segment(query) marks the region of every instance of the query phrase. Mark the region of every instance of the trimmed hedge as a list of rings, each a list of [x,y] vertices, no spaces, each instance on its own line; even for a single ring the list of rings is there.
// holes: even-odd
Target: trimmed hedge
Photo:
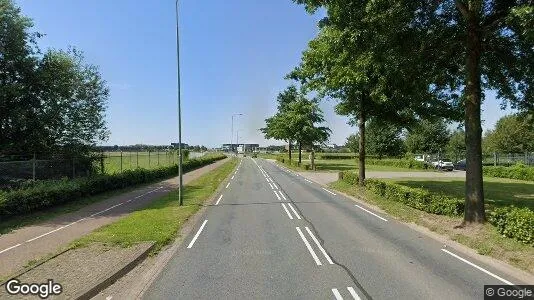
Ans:
[[[498,232],[508,237],[513,238],[523,243],[534,246],[534,212],[528,208],[505,207],[501,208],[497,208],[488,213],[488,221],[497,228]]]
[[[390,182],[372,179],[367,179],[365,183],[366,188],[376,194],[392,201],[400,202],[408,206],[430,213],[439,215],[458,216],[463,214],[464,208],[464,201],[459,199],[440,194],[433,193],[421,188],[413,188]]]
[[[99,175],[71,180],[54,180],[38,182],[28,188],[5,192],[0,192],[0,219],[10,216],[26,214],[45,208],[69,202],[72,202],[84,197],[95,195],[106,191],[110,191],[174,176],[178,174],[178,166],[176,165],[151,170],[143,169],[128,170],[121,173],[109,175]],[[182,165],[184,172],[209,164],[226,157],[225,155],[209,155],[209,156],[187,160]]]
[[[440,194],[433,193],[421,188],[413,188],[398,184],[374,179],[367,179],[365,182],[365,187],[372,192],[389,200],[401,202],[409,206],[426,212],[440,215],[457,216],[463,215],[464,209],[464,200]],[[528,208],[517,208],[512,206],[510,207],[496,208],[488,212],[488,221],[503,235],[517,240],[523,243],[534,246],[534,212]],[[339,179],[353,185],[357,184],[359,180],[357,173],[350,171],[344,171],[339,173]]]
[[[522,164],[517,164],[511,167],[497,166],[483,166],[483,174],[486,176],[504,178],[523,180],[530,181],[534,181],[534,167],[528,167]]]

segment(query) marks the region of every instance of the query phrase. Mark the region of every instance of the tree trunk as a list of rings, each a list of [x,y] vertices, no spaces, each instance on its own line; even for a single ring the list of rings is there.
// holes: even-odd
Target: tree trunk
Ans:
[[[298,143],[298,149],[299,153],[298,160],[298,165],[300,166],[302,162],[302,143],[300,140]]]
[[[362,95],[360,98],[360,112],[358,121],[359,131],[359,185],[363,187],[365,180],[365,124],[366,118],[364,108],[364,100]]]
[[[468,19],[466,71],[467,71],[465,114],[465,123],[466,157],[466,179],[464,223],[483,223],[485,220],[485,213],[483,187],[482,166],[482,149],[481,144],[482,140],[481,115],[481,87],[480,60],[482,48],[481,45],[481,32],[476,12],[470,12]]]
[[[288,143],[289,157],[289,161],[291,165],[292,156],[291,151],[292,153],[292,141],[290,140],[289,139]]]
[[[314,170],[315,170],[315,152],[313,147],[312,145],[311,156],[311,169]]]

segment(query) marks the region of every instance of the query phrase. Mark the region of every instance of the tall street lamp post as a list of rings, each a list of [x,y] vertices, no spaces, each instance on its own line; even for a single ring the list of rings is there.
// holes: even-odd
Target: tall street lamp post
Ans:
[[[233,152],[233,131],[234,117],[238,116],[242,116],[244,114],[240,113],[236,113],[238,114],[233,114],[232,116],[231,135],[231,139],[230,148],[229,150]],[[237,149],[236,150],[237,152]]]
[[[182,206],[183,204],[183,182],[182,165],[183,161],[182,150],[181,125],[181,96],[180,73],[180,59],[179,28],[179,17],[178,0],[176,0],[175,6],[176,24],[176,38],[177,70],[177,87],[178,91],[177,95],[178,107],[178,119],[179,141],[179,169],[178,167],[179,175],[179,205]]]

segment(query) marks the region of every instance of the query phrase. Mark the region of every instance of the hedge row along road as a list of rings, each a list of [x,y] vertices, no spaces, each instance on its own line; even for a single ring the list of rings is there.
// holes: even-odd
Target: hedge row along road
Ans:
[[[520,280],[438,241],[432,239],[385,215],[322,186],[270,161],[245,157],[231,180],[213,198],[213,203],[205,211],[169,262],[157,277],[143,297],[147,299],[246,299],[255,298],[278,299],[483,299],[484,284],[521,284]]]
[[[177,177],[147,186],[94,203],[74,212],[65,214],[35,225],[23,227],[7,234],[0,235],[0,278],[7,276],[23,267],[28,261],[33,260],[57,251],[61,247],[65,247],[71,242],[100,227],[111,223],[128,214],[147,205],[153,200],[165,195],[177,187]],[[228,160],[224,159],[184,174],[184,185],[221,165]]]

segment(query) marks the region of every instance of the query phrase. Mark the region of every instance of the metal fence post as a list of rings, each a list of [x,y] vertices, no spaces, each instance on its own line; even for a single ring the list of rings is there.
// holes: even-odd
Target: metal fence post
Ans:
[[[157,151],[157,165],[159,166],[160,165],[159,156],[159,151]]]
[[[121,150],[120,155],[120,170],[122,174],[123,171],[123,153]]]
[[[136,161],[136,168],[140,167],[139,166],[139,153],[140,152],[136,151],[136,158],[137,156]]]
[[[494,152],[494,166],[497,166],[497,154],[498,153]]]
[[[32,162],[32,178],[35,182],[36,178],[36,155],[34,152]]]
[[[148,168],[150,168],[151,159],[150,158],[151,151],[149,149],[148,154]]]
[[[103,175],[105,173],[104,160],[104,153],[102,150],[101,155],[100,161],[101,167],[101,171]]]

